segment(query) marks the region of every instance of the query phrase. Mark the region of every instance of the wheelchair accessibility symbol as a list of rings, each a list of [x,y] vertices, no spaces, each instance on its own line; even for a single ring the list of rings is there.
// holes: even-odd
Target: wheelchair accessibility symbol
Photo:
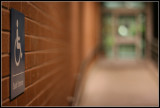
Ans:
[[[16,20],[16,28],[17,26],[16,32],[16,36],[14,48],[14,55],[16,66],[19,66],[20,61],[22,57],[22,53],[20,40],[20,36],[18,34],[18,20]],[[19,50],[19,53],[18,59],[17,61],[17,56],[16,53],[17,55],[17,50]]]

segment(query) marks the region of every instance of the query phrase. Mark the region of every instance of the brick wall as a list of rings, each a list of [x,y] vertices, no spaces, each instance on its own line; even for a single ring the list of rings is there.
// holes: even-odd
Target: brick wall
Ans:
[[[2,77],[1,81],[2,85],[2,106],[11,105],[15,106],[34,105],[69,105],[67,101],[67,96],[70,96],[70,89],[67,85],[72,80],[70,80],[68,56],[68,40],[69,42],[68,21],[69,3],[61,2],[63,3],[53,2],[49,2],[51,3],[45,2],[2,2],[2,33],[1,37],[2,41],[2,51],[1,55],[2,59],[2,69],[1,71]],[[10,8],[13,8],[21,12],[25,15],[25,89],[24,93],[16,98],[12,101],[10,101],[10,85],[9,83],[10,77],[10,22]]]
[[[71,5],[71,14],[72,18],[71,23],[71,44],[72,66],[73,80],[75,75],[76,80],[75,85],[73,83],[73,86],[75,90],[75,98],[73,101],[73,105],[76,105],[76,102],[78,102],[80,96],[79,95],[81,91],[81,86],[83,82],[84,78],[84,77],[87,73],[87,71],[90,65],[95,62],[97,54],[97,50],[99,46],[101,33],[100,28],[101,24],[100,26],[101,13],[100,6],[101,6],[99,2],[72,2]]]
[[[99,8],[100,10],[100,4],[96,2],[85,2],[83,3],[83,7],[82,11],[83,15],[81,16],[83,16],[82,20],[83,18],[82,27],[82,39],[83,45],[82,43],[83,50],[82,48],[83,54],[83,59],[87,59],[93,52],[98,45],[100,41],[100,27],[99,29],[100,23],[100,16],[101,16],[100,12]]]
[[[28,2],[2,2],[1,13],[2,11],[2,27],[1,31],[2,47],[1,51],[2,65],[1,76],[2,92],[2,96],[1,98],[3,106],[66,106],[71,105],[70,96],[74,96],[76,81],[78,77],[77,75],[83,62],[89,58],[94,52],[98,44],[99,29],[98,27],[100,14],[93,14],[98,12],[96,3],[92,2]],[[13,8],[21,12],[25,15],[25,89],[24,93],[17,97],[12,101],[10,101],[10,37],[10,8]]]

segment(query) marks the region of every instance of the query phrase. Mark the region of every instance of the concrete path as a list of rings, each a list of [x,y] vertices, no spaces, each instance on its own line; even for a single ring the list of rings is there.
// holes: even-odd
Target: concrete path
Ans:
[[[83,86],[81,97],[78,106],[157,106],[158,104],[159,99],[159,95],[158,70],[145,61],[138,61],[140,62],[134,61],[123,61],[125,62],[119,61],[108,61],[108,63],[106,59],[100,59],[95,65],[90,68]]]

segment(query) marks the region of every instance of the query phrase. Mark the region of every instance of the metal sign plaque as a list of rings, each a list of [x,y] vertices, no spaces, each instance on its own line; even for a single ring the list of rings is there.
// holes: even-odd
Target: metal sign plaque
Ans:
[[[11,95],[11,99],[13,99],[17,96],[24,92],[25,86],[25,48],[24,31],[24,14],[21,13],[14,9],[11,9],[11,33],[10,40],[11,38],[10,50],[11,70],[10,78],[11,90],[10,88]]]

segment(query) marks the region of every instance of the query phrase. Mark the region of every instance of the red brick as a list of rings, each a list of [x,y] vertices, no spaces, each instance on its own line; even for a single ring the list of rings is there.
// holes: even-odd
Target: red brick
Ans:
[[[27,88],[26,92],[27,96],[26,95],[27,99],[27,104],[31,101],[32,101],[34,97],[35,97],[37,93],[35,91],[35,87],[37,86],[29,86],[31,87]]]
[[[28,34],[37,36],[38,34],[38,32],[37,32],[39,28],[37,24],[34,23],[28,19],[25,18],[25,33]]]
[[[32,15],[36,16],[35,15],[37,14],[35,10],[32,6],[30,6],[28,2],[22,2],[22,12],[23,12],[25,16],[32,18]]]
[[[35,59],[34,58],[35,54],[33,53],[28,53],[30,54],[25,54],[25,69],[28,69],[35,66]]]
[[[8,78],[4,78],[2,81],[2,99],[5,99],[9,97],[9,76]]]
[[[39,78],[42,78],[45,74],[45,69],[46,69],[44,65],[43,67],[39,68],[38,72],[39,70]]]
[[[7,10],[2,8],[2,29],[5,30],[10,30],[10,12]]]
[[[35,99],[29,106],[39,106],[39,97]]]
[[[31,51],[31,38],[27,36],[25,36],[25,51]]]
[[[51,31],[47,29],[42,26],[39,25],[39,24],[32,20],[31,19],[25,18],[25,33],[31,35],[37,36],[38,38],[38,36],[45,37],[50,37],[52,33],[51,32]]]
[[[2,5],[3,6],[5,6],[3,7],[9,8],[9,2],[4,2],[3,0]]]
[[[17,99],[15,99],[11,101],[9,100],[11,99],[7,99],[7,101],[6,101],[1,105],[4,106],[17,106]]]
[[[14,8],[16,10],[20,12],[22,12],[21,6],[22,8],[22,2],[10,2],[10,8]]]
[[[29,2],[22,2],[22,11],[25,15],[26,16],[32,19],[36,20],[36,18],[40,16],[39,11],[37,11],[32,5],[31,6]]]
[[[2,53],[9,53],[10,51],[10,35],[11,34],[7,33],[2,32]]]
[[[35,91],[38,95],[41,91],[43,89],[43,87],[40,86],[44,86],[40,84],[42,83],[39,82],[37,83],[36,83],[35,87]],[[41,90],[40,87],[41,88],[42,88]],[[40,79],[40,78],[39,77],[39,79]]]
[[[27,92],[27,103],[31,101],[36,95],[35,88],[35,86],[32,86],[28,88],[26,92]]]
[[[24,93],[20,95],[10,102],[9,95],[9,79],[6,85],[6,82],[2,82],[2,97],[2,101],[3,105],[16,105],[20,106],[20,105],[24,106],[29,104],[31,106],[41,105],[47,98],[47,105],[66,105],[65,99],[69,90],[70,89],[64,89],[68,87],[67,83],[74,80],[69,79],[70,74],[68,61],[70,57],[68,56],[69,50],[68,52],[70,41],[69,35],[70,31],[67,31],[70,29],[69,20],[68,14],[69,16],[69,3],[63,3],[53,2],[49,3],[47,2],[41,3],[43,2],[35,3],[37,2],[32,3],[28,2],[9,2],[8,5],[3,3],[2,12],[2,69],[2,79],[9,74],[10,66],[9,55],[3,53],[9,53],[9,38],[6,36],[9,35],[10,25],[10,13],[9,8],[13,8],[24,13],[25,17],[25,75],[25,89]],[[49,63],[52,62],[54,63]]]
[[[24,93],[20,94],[17,98],[17,106],[23,106],[27,104],[27,92],[25,90]]]
[[[39,105],[42,106],[43,106],[44,98],[45,98],[45,94],[43,92],[43,94],[39,96]]]
[[[32,4],[33,4],[42,10],[49,14],[51,13],[51,9],[52,9],[51,5],[46,2],[47,3],[43,2],[45,3],[41,2],[32,2]]]
[[[38,50],[39,44],[39,39],[33,38],[31,38],[31,49],[32,51],[37,50]]]
[[[4,55],[6,56],[2,56],[2,77],[6,76],[10,74],[10,66],[9,55]]]
[[[40,50],[45,50],[46,48],[46,44],[44,43],[45,41],[41,39],[38,40],[38,45],[37,49]]]
[[[52,24],[51,20],[42,12],[38,10],[40,9],[36,9],[38,8],[34,5],[32,4],[34,3],[27,2],[29,3],[24,2],[24,4],[22,1],[22,10],[25,15],[30,18],[40,23],[41,24],[45,25],[46,26],[51,26]],[[27,9],[29,10],[26,10]]]
[[[43,53],[36,53],[35,56],[35,61],[36,63],[34,64],[38,65],[43,64],[42,59],[45,59],[43,58],[42,57]]]
[[[31,78],[30,71],[26,71],[25,74],[25,87],[29,86],[31,83]]]
[[[30,71],[31,77],[31,84],[35,82],[38,78],[38,76],[37,69],[32,70]]]

